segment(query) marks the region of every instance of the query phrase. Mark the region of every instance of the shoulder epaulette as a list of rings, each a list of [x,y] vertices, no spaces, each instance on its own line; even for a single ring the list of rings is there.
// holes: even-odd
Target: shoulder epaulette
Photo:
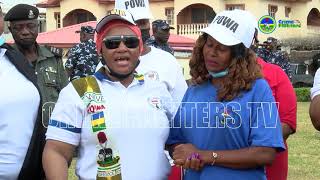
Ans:
[[[61,57],[63,56],[63,49],[62,48],[58,48],[51,46],[46,46],[48,45],[44,46],[53,54],[56,56]]]

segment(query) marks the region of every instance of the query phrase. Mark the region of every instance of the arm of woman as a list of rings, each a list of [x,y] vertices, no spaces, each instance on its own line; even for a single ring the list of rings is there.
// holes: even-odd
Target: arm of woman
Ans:
[[[279,67],[275,65],[274,72],[277,73],[277,84],[274,91],[275,95],[275,101],[279,103],[278,106],[279,114],[282,127],[282,134],[284,139],[286,140],[291,134],[295,133],[296,129],[297,105],[296,95],[291,83],[288,77],[284,71]]]
[[[183,166],[186,168],[198,169],[204,165],[214,165],[237,169],[246,169],[259,167],[272,164],[276,153],[276,149],[269,147],[251,147],[235,150],[216,151],[206,150],[200,150],[196,148],[190,144],[183,144],[181,145],[177,145],[174,150],[173,156],[175,160],[175,164]],[[198,163],[193,159],[188,159],[192,153],[198,153],[202,163]],[[212,156],[217,153],[216,157]]]
[[[311,102],[309,111],[310,117],[311,120],[314,127],[319,131],[320,131],[320,110],[319,112],[320,106],[320,95],[318,95],[314,97]]]
[[[177,145],[186,143],[186,140],[182,132],[182,124],[184,124],[185,123],[181,121],[184,119],[180,116],[183,116],[182,112],[184,108],[184,102],[187,95],[188,97],[188,90],[187,90],[182,100],[177,109],[177,110],[173,109],[174,118],[172,118],[168,117],[169,121],[170,131],[169,130],[169,135],[166,142],[165,148],[169,153],[170,156],[173,157],[172,152],[173,154],[174,149]],[[175,103],[174,108],[177,106]]]
[[[68,178],[68,166],[72,159],[74,150],[75,150],[75,146],[62,142],[54,140],[47,140],[44,150],[43,155],[43,167],[46,175],[46,179],[51,180],[67,180]]]
[[[239,169],[246,169],[273,164],[272,163],[275,157],[276,151],[274,148],[266,147],[250,147],[248,148],[241,149],[237,150],[221,151],[200,151],[200,155],[205,164],[210,165],[214,163],[213,165],[223,166],[223,167]],[[213,153],[217,153],[217,158],[213,158]]]
[[[316,129],[320,131],[320,110],[319,112],[320,106],[320,68],[319,68],[316,73],[314,77],[314,83],[312,88],[311,89],[311,102],[310,106],[309,113],[312,123],[315,128]]]
[[[60,92],[58,100],[55,106],[50,118],[49,123],[46,134],[46,144],[44,149],[43,154],[42,160],[47,179],[52,180],[60,180],[68,178],[68,165],[71,161],[75,147],[79,145],[80,143],[82,124],[84,120],[82,113],[84,109],[80,98],[74,89],[71,83]]]

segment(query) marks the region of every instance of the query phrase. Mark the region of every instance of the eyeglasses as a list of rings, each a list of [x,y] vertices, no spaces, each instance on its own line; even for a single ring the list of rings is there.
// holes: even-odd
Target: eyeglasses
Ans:
[[[110,36],[106,37],[103,41],[107,49],[115,49],[119,47],[121,42],[123,42],[127,48],[137,48],[139,45],[139,38],[135,36],[129,35],[123,36],[125,35],[120,35],[122,36]]]

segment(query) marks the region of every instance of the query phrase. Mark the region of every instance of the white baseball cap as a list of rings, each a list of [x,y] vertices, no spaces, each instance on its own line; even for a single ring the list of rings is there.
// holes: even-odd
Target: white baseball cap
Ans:
[[[125,10],[118,9],[114,9],[110,11],[108,11],[107,15],[98,22],[96,26],[96,32],[99,33],[102,27],[109,22],[113,20],[121,20],[129,22],[131,24],[136,25],[134,21],[131,13]]]
[[[142,19],[153,19],[152,13],[150,12],[149,5],[149,0],[115,0],[115,8],[119,9],[123,9],[128,11],[133,15],[133,19],[136,21]]]
[[[253,40],[256,27],[253,22],[255,17],[247,11],[241,10],[234,10],[230,11],[226,10],[218,13],[212,22],[208,27],[200,31],[208,34],[222,44],[228,46],[236,45],[242,43],[249,49]]]

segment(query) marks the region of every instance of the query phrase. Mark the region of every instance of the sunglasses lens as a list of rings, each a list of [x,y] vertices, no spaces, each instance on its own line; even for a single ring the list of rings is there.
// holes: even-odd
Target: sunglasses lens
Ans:
[[[126,37],[125,40],[125,45],[129,48],[137,48],[139,45],[139,39],[136,37]]]
[[[105,43],[105,47],[108,49],[115,49],[119,47],[121,40],[120,39],[116,40],[118,39],[107,39],[103,42]]]
[[[139,45],[139,39],[137,37],[133,36],[115,36],[113,37],[105,38],[104,43],[107,49],[114,49],[118,48],[121,42],[122,41],[123,41],[127,48],[137,48]]]

